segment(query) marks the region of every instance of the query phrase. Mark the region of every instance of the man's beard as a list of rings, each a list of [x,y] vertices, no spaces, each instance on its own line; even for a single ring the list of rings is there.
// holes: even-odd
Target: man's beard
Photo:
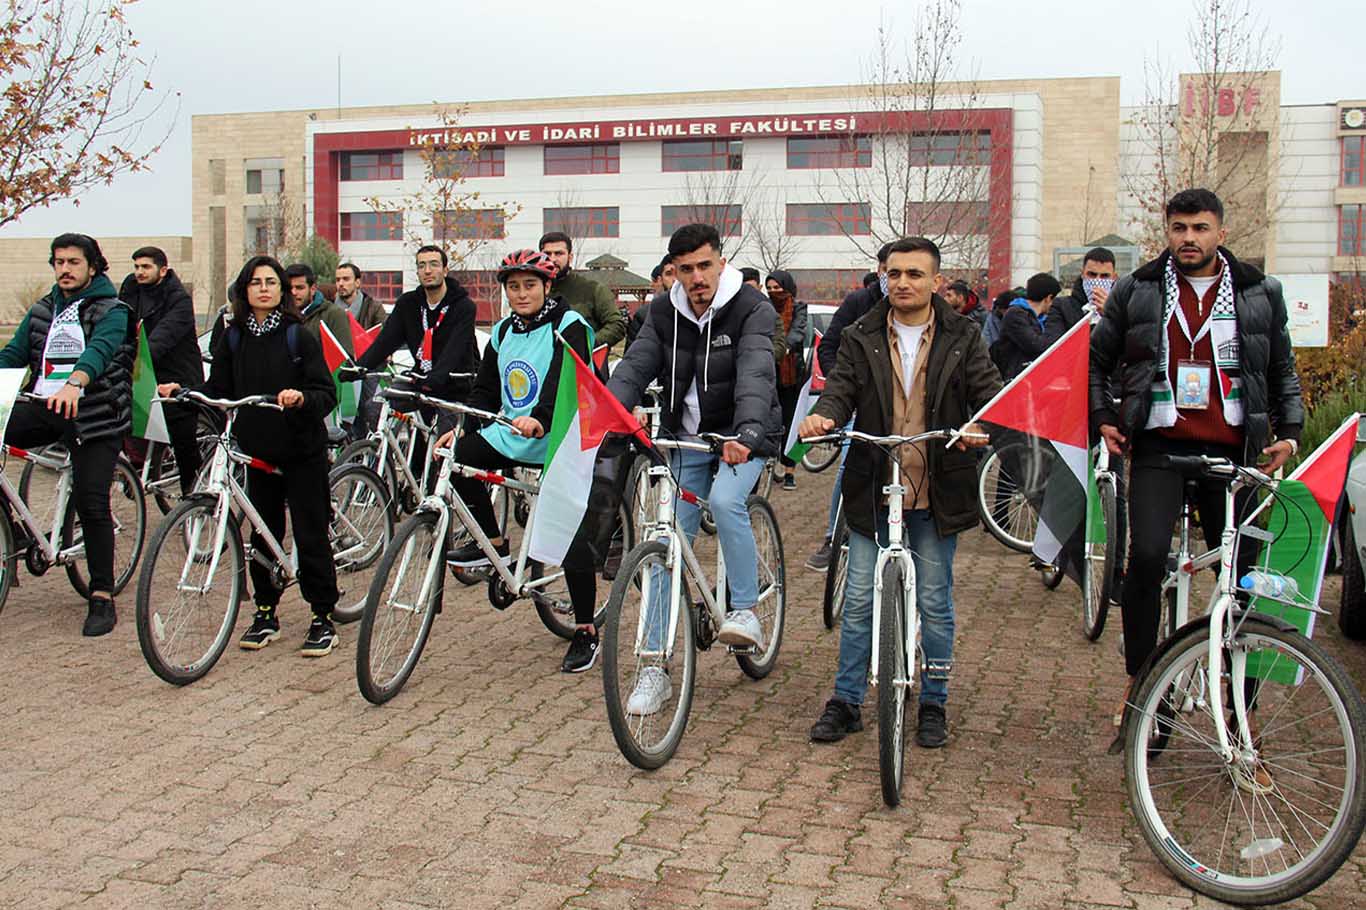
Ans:
[[[1184,265],[1178,255],[1173,257],[1173,262],[1176,269],[1183,274],[1190,274],[1204,269],[1216,258],[1217,251],[1204,257],[1196,263],[1192,265]]]

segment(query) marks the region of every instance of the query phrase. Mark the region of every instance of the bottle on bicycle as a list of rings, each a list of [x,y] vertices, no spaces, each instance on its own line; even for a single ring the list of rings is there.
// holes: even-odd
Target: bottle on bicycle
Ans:
[[[0,368],[29,368],[31,376],[25,390],[47,400],[45,405],[30,401],[15,402],[5,433],[5,443],[23,448],[38,448],[61,440],[72,455],[75,506],[82,527],[89,573],[88,613],[81,633],[88,637],[107,635],[116,625],[114,531],[108,495],[122,443],[131,426],[131,373],[135,349],[132,317],[107,275],[108,264],[95,238],[69,232],[52,240],[49,263],[54,273],[54,288],[28,309],[10,342],[0,352]]]
[[[314,614],[301,651],[307,657],[323,657],[335,647],[338,636],[331,616],[339,598],[335,562],[328,538],[331,512],[325,419],[337,405],[335,387],[317,342],[301,326],[293,307],[282,304],[288,291],[288,276],[278,260],[259,255],[248,260],[233,284],[233,313],[214,353],[209,378],[196,390],[213,398],[237,399],[255,395],[275,396],[282,411],[248,407],[237,418],[234,434],[243,452],[276,466],[278,474],[251,467],[247,472],[247,495],[276,539],[282,539],[286,529],[285,510],[287,502],[297,558],[301,593]],[[270,568],[253,559],[249,568],[256,608],[251,625],[238,642],[243,650],[260,650],[281,636],[277,607],[282,593]],[[180,387],[175,382],[158,386],[159,395],[170,395]],[[253,533],[253,547],[264,552],[264,543]]]

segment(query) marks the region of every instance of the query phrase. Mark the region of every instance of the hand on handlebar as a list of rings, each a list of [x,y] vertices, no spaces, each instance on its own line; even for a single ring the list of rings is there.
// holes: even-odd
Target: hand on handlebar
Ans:
[[[278,392],[277,403],[283,408],[288,409],[300,407],[303,403],[304,397],[303,392],[289,387]]]
[[[964,451],[969,448],[977,448],[987,446],[990,441],[989,437],[982,425],[975,423],[969,423],[960,428],[958,437],[955,446],[959,451]]]
[[[1115,426],[1108,424],[1102,424],[1099,428],[1099,432],[1105,443],[1109,452],[1113,456],[1123,456],[1127,443],[1127,439]]]
[[[809,414],[800,424],[798,430],[799,439],[824,435],[832,431],[835,427],[835,422],[829,418],[814,414]]]
[[[544,435],[544,429],[539,421],[533,418],[526,416],[519,416],[510,421],[512,427],[516,432],[525,437],[532,438],[539,438]]]
[[[724,464],[737,465],[745,463],[750,459],[751,449],[735,441],[728,441],[722,444],[721,459]]]
[[[157,396],[165,398],[170,398],[183,387],[178,383],[172,382],[166,383],[158,384],[156,388]]]

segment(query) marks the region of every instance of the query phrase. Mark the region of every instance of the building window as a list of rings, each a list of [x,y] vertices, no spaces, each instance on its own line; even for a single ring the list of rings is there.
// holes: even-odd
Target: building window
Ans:
[[[340,181],[398,180],[403,178],[403,151],[392,151],[390,152],[360,152],[342,153],[340,157]]]
[[[436,151],[432,162],[434,177],[443,178],[463,177],[467,178],[482,177],[500,177],[505,175],[505,152],[503,147],[485,147],[473,152],[461,149]]]
[[[402,239],[403,217],[401,212],[358,212],[356,213],[341,213],[340,218],[340,240],[345,241],[385,241]]]
[[[554,175],[616,174],[620,169],[620,147],[618,143],[606,144],[544,146],[544,175]]]
[[[1341,186],[1361,186],[1366,185],[1363,181],[1363,169],[1366,158],[1366,136],[1346,136],[1341,138]]]
[[[842,168],[871,167],[871,140],[868,135],[854,136],[817,137],[811,138],[788,138],[787,143],[787,168],[792,169]]]
[[[701,223],[713,225],[723,239],[738,237],[742,232],[742,206],[738,204],[732,205],[667,205],[661,207],[661,236],[669,237],[682,226],[693,223]]]
[[[284,169],[247,169],[246,174],[246,194],[261,194],[278,195],[283,191],[284,181]]]
[[[739,140],[704,140],[698,141],[662,141],[662,171],[667,172],[710,171],[737,171],[743,169],[743,142]]]
[[[505,237],[505,216],[503,210],[496,208],[487,209],[435,212],[433,219],[433,232],[435,241],[501,239]]]
[[[840,304],[847,294],[862,287],[862,279],[867,270],[827,269],[791,269],[790,272],[797,285],[799,298],[804,302],[813,303]]]
[[[601,207],[549,208],[543,210],[543,232],[560,231],[566,233],[572,238],[600,238],[620,236],[619,207]]]
[[[403,271],[372,271],[364,273],[361,282],[363,290],[369,295],[383,304],[393,304],[403,292]]]
[[[980,235],[989,233],[989,220],[990,204],[985,201],[943,201],[931,203],[916,202],[908,204],[905,231],[908,236]]]
[[[497,272],[492,270],[451,270],[450,275],[461,283],[476,305],[476,322],[485,325],[491,324],[501,317],[502,289],[497,279]]]
[[[786,209],[786,230],[789,235],[806,236],[866,235],[871,233],[871,208],[869,203],[817,204],[787,204]]]
[[[279,206],[253,206],[243,206],[245,252],[249,255],[274,255],[284,243],[284,215]]]
[[[1366,241],[1363,234],[1363,213],[1366,209],[1364,205],[1345,205],[1340,207],[1338,256],[1360,256],[1366,253]]]
[[[909,163],[914,166],[946,166],[959,165],[984,166],[990,164],[991,148],[991,135],[989,131],[964,132],[911,133],[908,151]]]
[[[208,163],[211,188],[211,195],[224,195],[226,191],[226,159],[210,159]]]

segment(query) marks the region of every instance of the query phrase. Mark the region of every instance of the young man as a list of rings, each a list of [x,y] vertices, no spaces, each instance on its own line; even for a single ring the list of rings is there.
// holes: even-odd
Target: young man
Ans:
[[[980,304],[978,296],[968,285],[965,281],[959,280],[954,282],[945,289],[944,296],[956,312],[972,319],[978,323],[979,328],[984,326],[987,314]]]
[[[43,404],[26,401],[15,402],[5,434],[5,443],[23,448],[35,448],[61,441],[71,453],[74,488],[72,493],[84,536],[91,592],[82,634],[88,637],[107,635],[117,623],[114,600],[114,531],[108,496],[122,440],[131,428],[131,374],[135,348],[128,306],[120,300],[106,273],[109,266],[96,241],[87,235],[66,233],[52,240],[49,262],[56,278],[52,290],[28,309],[11,340],[0,352],[0,368],[29,368],[30,376],[26,390],[45,399]]]
[[[975,323],[957,314],[935,291],[941,283],[939,250],[933,242],[917,236],[891,243],[886,260],[887,296],[844,331],[836,363],[817,406],[799,427],[803,437],[828,433],[853,418],[855,429],[874,435],[912,435],[932,429],[960,427],[1003,386]],[[916,597],[927,669],[920,674],[917,742],[924,748],[939,748],[947,742],[946,705],[954,635],[952,567],[958,533],[977,525],[976,460],[964,447],[984,444],[985,440],[965,438],[956,448],[946,449],[942,443],[897,449],[907,495],[902,527],[916,568]],[[886,456],[876,448],[855,444],[849,449],[843,481],[845,512],[850,530],[848,575],[834,695],[809,733],[813,741],[830,742],[862,729],[861,705],[865,695],[872,639],[872,598],[879,545],[886,542],[886,511],[881,490],[890,475]]]
[[[1167,251],[1115,283],[1091,337],[1090,417],[1112,454],[1130,455],[1129,500],[1143,505],[1129,510],[1130,559],[1122,593],[1124,655],[1129,681],[1112,721],[1118,727],[1133,678],[1156,647],[1160,588],[1175,523],[1182,505],[1184,481],[1165,466],[1164,455],[1219,455],[1247,465],[1265,457],[1261,470],[1271,474],[1295,454],[1305,415],[1280,282],[1239,261],[1224,247],[1223,206],[1215,194],[1203,188],[1178,192],[1166,205]],[[1201,484],[1199,508],[1207,545],[1218,546],[1224,522],[1225,484],[1215,479]],[[1178,398],[1172,390],[1194,373],[1201,394]],[[1257,548],[1242,547],[1239,556],[1250,564]]]
[[[732,610],[717,634],[721,643],[764,648],[764,632],[753,610],[759,596],[756,547],[745,501],[763,469],[763,456],[777,454],[784,438],[772,350],[772,334],[777,315],[762,293],[743,284],[739,271],[725,262],[716,228],[692,223],[675,231],[668,244],[677,279],[666,297],[652,303],[639,336],[616,367],[607,387],[628,408],[636,407],[650,382],[657,380],[662,388],[662,428],[668,433],[684,437],[706,432],[738,436],[738,440],[725,443],[719,458],[705,452],[676,451],[672,462],[682,486],[709,500],[726,563]],[[652,666],[642,673],[626,709],[633,714],[653,714],[671,696],[671,684],[665,671]],[[677,514],[688,536],[695,536],[701,520],[697,506],[680,501]]]
[[[1102,313],[1116,278],[1116,261],[1113,252],[1103,247],[1094,247],[1085,254],[1081,271],[1069,295],[1059,295],[1055,300],[1045,319],[1044,334],[1050,344],[1058,339],[1087,312],[1089,306]]]
[[[296,263],[287,267],[286,272],[290,282],[289,290],[303,326],[321,346],[321,326],[325,324],[349,357],[354,353],[349,320],[344,309],[335,303],[326,299],[316,286],[316,277],[311,267],[303,263]]]
[[[628,321],[625,347],[629,348],[638,335],[647,313],[647,309],[652,301],[662,296],[666,296],[675,279],[673,267],[667,252],[657,266],[651,272],[651,289],[649,298],[640,304]]]
[[[1028,280],[1024,297],[1013,300],[1002,317],[1000,338],[991,350],[992,357],[1006,381],[1011,380],[1048,348],[1049,344],[1044,335],[1043,321],[1061,287],[1057,280],[1049,273],[1037,273]]]
[[[153,368],[159,383],[175,383],[185,386],[196,386],[204,380],[203,362],[198,343],[193,300],[168,262],[165,251],[153,246],[138,248],[132,255],[133,271],[122,282],[118,296],[130,307],[133,324],[140,322],[145,330]],[[197,441],[197,409],[189,405],[169,402],[163,405],[163,412],[177,466],[182,495],[192,491],[202,461]]]
[[[613,346],[626,335],[626,320],[618,308],[612,292],[604,285],[575,273],[572,268],[573,251],[571,238],[563,232],[551,231],[541,237],[538,246],[554,263],[558,271],[550,293],[566,303],[585,320],[594,331],[596,345]]]
[[[386,313],[381,303],[360,289],[361,270],[353,263],[348,262],[337,265],[334,275],[336,290],[336,304],[356,319],[362,329],[369,329],[382,324],[386,318]],[[378,376],[367,376],[361,387],[358,418],[353,422],[351,430],[353,439],[361,439],[368,435],[377,420],[378,408],[373,401],[380,381]]]

